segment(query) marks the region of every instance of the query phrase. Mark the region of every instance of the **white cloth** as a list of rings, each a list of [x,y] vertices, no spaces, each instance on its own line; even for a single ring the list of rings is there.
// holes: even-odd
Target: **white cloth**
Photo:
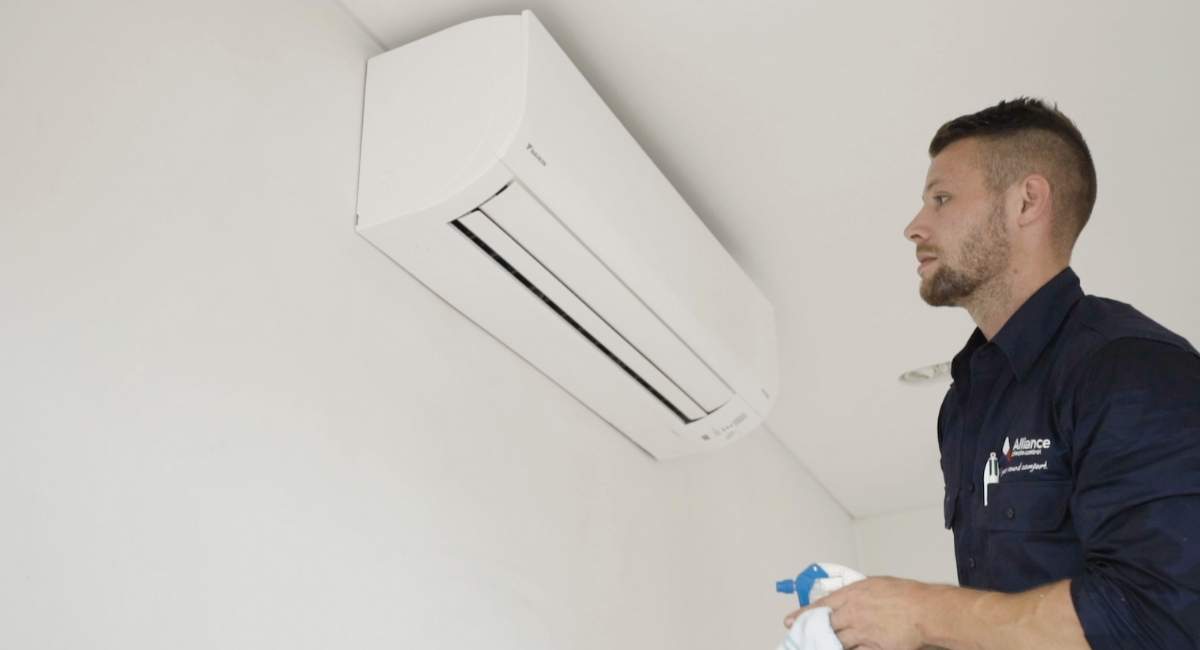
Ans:
[[[827,573],[829,577],[816,580],[809,594],[810,602],[814,603],[843,587],[866,578],[864,575],[853,569],[838,564],[822,562],[818,565]]]
[[[835,634],[830,621],[831,609],[827,607],[819,607],[805,611],[793,622],[788,635],[779,646],[779,650],[843,650],[843,646]]]

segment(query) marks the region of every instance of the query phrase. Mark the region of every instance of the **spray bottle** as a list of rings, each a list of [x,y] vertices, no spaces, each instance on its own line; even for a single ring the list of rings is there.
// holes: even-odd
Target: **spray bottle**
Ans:
[[[793,579],[777,581],[775,590],[780,593],[796,594],[801,607],[806,607],[842,587],[865,578],[863,574],[841,565],[830,563],[813,563]],[[798,650],[815,648],[841,650],[842,646],[834,633],[829,620],[830,612],[828,608],[821,607],[807,611],[793,622],[788,635],[780,646],[780,650]]]

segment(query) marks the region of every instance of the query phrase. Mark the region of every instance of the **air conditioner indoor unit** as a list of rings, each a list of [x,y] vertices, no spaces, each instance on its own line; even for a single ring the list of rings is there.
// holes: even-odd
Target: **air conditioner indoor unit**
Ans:
[[[490,17],[459,24],[368,60],[357,215],[358,232],[417,279],[656,458],[670,458],[717,448],[747,433],[762,422],[777,395],[777,345],[772,306],[633,139],[532,13]]]

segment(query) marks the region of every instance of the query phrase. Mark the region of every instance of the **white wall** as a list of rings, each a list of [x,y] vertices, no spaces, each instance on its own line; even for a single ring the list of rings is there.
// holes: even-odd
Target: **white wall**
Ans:
[[[436,298],[353,233],[353,209],[364,62],[377,48],[331,1],[100,2],[5,1],[0,11],[0,436],[0,648],[450,648],[715,648],[775,646],[790,602],[772,592],[773,584],[815,558],[856,564],[851,522],[773,438],[760,433],[719,455],[658,464]]]
[[[936,583],[958,585],[952,533],[945,529],[941,505],[930,508],[925,508],[855,520],[854,527],[861,570],[869,575],[888,575]]]

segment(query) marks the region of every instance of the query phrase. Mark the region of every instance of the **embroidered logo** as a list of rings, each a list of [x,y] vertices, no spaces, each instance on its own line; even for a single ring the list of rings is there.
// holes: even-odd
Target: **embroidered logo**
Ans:
[[[1010,438],[1006,436],[1002,450],[1005,457],[1010,463],[1014,457],[1029,456],[1040,456],[1045,451],[1051,448],[1052,442],[1049,438],[1030,438],[1022,436],[1016,440],[1015,444],[1010,443]]]

